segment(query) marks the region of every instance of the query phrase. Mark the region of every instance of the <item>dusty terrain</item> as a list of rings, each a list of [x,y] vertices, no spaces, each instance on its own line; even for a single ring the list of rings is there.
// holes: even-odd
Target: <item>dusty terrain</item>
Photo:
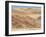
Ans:
[[[26,29],[24,28],[28,29],[31,28],[29,29],[34,28],[40,28],[41,23],[40,25],[41,19],[41,15],[35,12],[36,13],[27,12],[23,12],[15,11],[17,12],[12,12],[12,27],[14,30],[17,29]]]
[[[40,28],[40,22],[39,24],[40,20],[39,22],[40,18],[39,20],[40,16],[38,13],[38,15],[36,14],[23,14],[19,13],[19,15],[17,11],[16,13],[13,13],[12,16],[12,24],[13,28],[26,28],[24,27],[29,28]]]

